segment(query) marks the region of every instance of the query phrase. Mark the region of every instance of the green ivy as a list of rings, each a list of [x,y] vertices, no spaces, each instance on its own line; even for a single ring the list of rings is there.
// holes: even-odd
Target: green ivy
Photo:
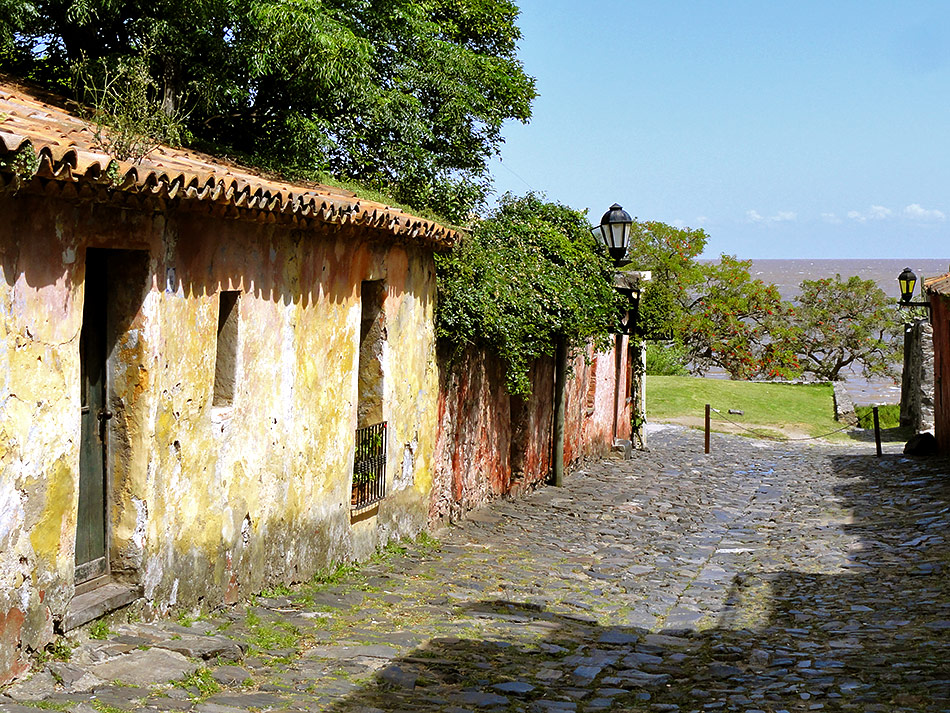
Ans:
[[[15,152],[4,156],[0,156],[0,172],[12,173],[14,189],[18,190],[32,179],[39,167],[39,159],[31,144],[27,143]]]
[[[438,336],[460,352],[472,344],[493,348],[506,364],[506,386],[512,394],[530,394],[529,368],[538,357],[553,354],[557,340],[563,337],[572,348],[594,341],[598,347],[606,347],[611,332],[615,331],[620,303],[613,285],[613,267],[602,247],[594,240],[585,214],[530,193],[522,198],[505,194],[493,215],[477,223],[450,253],[436,257],[440,294],[437,322]]]

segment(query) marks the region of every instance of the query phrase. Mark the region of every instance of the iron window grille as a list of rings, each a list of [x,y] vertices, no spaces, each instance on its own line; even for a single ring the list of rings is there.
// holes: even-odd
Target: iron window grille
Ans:
[[[384,499],[386,485],[387,421],[356,429],[356,443],[353,474],[351,504],[353,509],[361,509]]]

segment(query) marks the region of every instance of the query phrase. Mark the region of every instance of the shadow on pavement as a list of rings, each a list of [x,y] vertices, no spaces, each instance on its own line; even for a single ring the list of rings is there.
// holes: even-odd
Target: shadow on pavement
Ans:
[[[907,426],[900,427],[881,429],[881,439],[882,443],[906,443],[915,433],[914,428]],[[875,438],[873,429],[862,429],[856,428],[846,432],[850,440],[870,444],[872,448],[875,442]]]
[[[724,610],[708,627],[652,633],[639,628],[603,625],[581,614],[573,616],[522,603],[489,599],[460,605],[458,615],[480,621],[478,638],[435,638],[377,672],[330,711],[486,710],[565,711],[624,710],[679,711],[950,711],[950,460],[915,461],[895,455],[876,458],[872,455],[832,456],[838,504],[850,509],[851,518],[844,526],[853,543],[849,558],[833,574],[785,570],[741,573],[733,577]]]

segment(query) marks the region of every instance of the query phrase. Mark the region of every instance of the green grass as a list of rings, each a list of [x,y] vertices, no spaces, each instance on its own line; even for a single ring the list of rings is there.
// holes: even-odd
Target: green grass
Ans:
[[[878,407],[879,425],[880,429],[888,429],[900,427],[900,404],[889,404]],[[859,427],[867,429],[873,428],[873,406],[856,406],[855,411],[858,421]]]
[[[748,435],[779,436],[784,429],[804,433],[812,437],[824,435],[842,429],[845,425],[834,420],[833,391],[831,384],[789,384],[766,382],[753,382],[677,376],[647,376],[647,416],[650,421],[661,421],[687,417],[698,419],[698,426],[703,423],[705,403],[721,413],[712,412],[712,430],[731,430],[730,421],[752,431]],[[742,415],[728,413],[729,409],[743,411]],[[836,434],[837,439],[845,439],[845,434]]]
[[[206,668],[200,668],[189,676],[175,683],[175,686],[185,689],[191,688],[197,690],[197,700],[203,700],[220,691],[220,686],[213,678],[210,670]]]
[[[90,638],[98,640],[104,640],[114,633],[110,628],[107,622],[103,619],[98,619],[90,625],[89,632]]]
[[[249,609],[246,614],[245,622],[249,630],[250,636],[247,640],[251,650],[258,653],[286,649],[298,649],[301,639],[300,631],[290,623],[282,621],[265,622],[254,611]]]

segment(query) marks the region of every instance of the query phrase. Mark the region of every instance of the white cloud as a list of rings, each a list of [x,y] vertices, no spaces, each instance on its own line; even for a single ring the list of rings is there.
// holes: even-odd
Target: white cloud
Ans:
[[[904,208],[903,215],[911,220],[920,221],[943,221],[946,216],[942,211],[934,209],[930,210],[924,208],[919,204],[915,203]]]
[[[708,223],[708,217],[704,215],[696,217],[696,224],[702,226]]]
[[[797,218],[797,213],[790,211],[778,211],[774,216],[765,217],[754,210],[747,210],[746,217],[749,222],[756,223],[764,223],[768,224],[795,221]]]
[[[946,215],[940,210],[923,208],[920,204],[914,203],[904,208],[899,215],[903,218],[919,222],[942,221],[946,219]],[[881,205],[871,205],[866,212],[852,210],[847,213],[847,218],[860,223],[891,219],[897,216],[893,210]],[[827,216],[833,216],[833,214],[822,214],[823,219]]]
[[[853,210],[847,213],[847,217],[852,220],[863,223],[869,220],[884,220],[894,216],[893,211],[885,206],[877,205],[871,205],[866,213]]]
[[[840,224],[844,221],[834,213],[821,213],[821,219],[830,224]]]

